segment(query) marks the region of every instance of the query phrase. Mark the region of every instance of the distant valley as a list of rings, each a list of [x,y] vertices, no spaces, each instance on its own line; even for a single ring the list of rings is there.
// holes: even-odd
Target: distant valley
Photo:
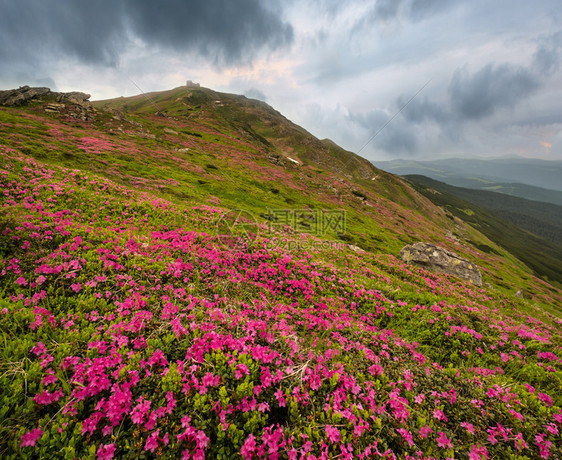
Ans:
[[[422,175],[454,186],[482,190],[493,191],[532,200],[555,204],[562,205],[562,162],[519,158],[509,159],[497,159],[489,160],[452,158],[440,160],[426,161],[404,160],[379,161],[373,162],[376,166],[386,171],[399,175]]]
[[[538,275],[559,283],[562,283],[562,268],[560,264],[562,257],[562,207],[556,205],[523,199],[499,193],[456,187],[419,175],[407,175],[405,177],[413,187],[434,203],[471,225],[500,246],[506,249],[528,265]],[[491,248],[481,248],[486,252]]]

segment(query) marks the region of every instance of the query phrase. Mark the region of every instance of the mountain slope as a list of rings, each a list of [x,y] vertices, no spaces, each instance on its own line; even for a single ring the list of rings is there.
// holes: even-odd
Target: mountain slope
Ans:
[[[229,115],[219,120],[223,95],[202,89],[212,102],[180,105],[188,87],[152,96],[159,108],[135,98],[101,103],[112,110],[99,109],[83,120],[77,107],[43,100],[18,108],[0,108],[0,279],[0,457],[5,458],[246,458],[454,458],[561,457],[562,451],[556,440],[562,426],[561,291],[529,274],[526,266],[462,221],[446,214],[401,180],[372,169],[377,176],[362,178],[359,167],[298,151],[308,139],[303,129],[272,124],[273,134],[263,133],[257,121],[239,124],[249,108],[230,102]],[[404,241],[420,237],[436,241],[479,262],[491,287],[483,288],[402,263],[394,256]],[[347,212],[347,228],[314,229],[324,211]],[[228,219],[231,209],[244,209],[247,217],[265,215],[254,226]],[[512,294],[522,286],[534,299],[522,300]],[[339,149],[326,141],[310,140],[310,145],[323,144],[335,154]],[[298,219],[287,223],[277,211],[284,210]],[[287,123],[266,108],[277,124]],[[352,239],[370,251],[347,244]],[[230,233],[218,232],[225,221]]]
[[[266,215],[269,209],[336,209],[345,204],[347,215],[347,231],[341,234],[345,241],[357,244],[365,249],[384,249],[397,253],[402,245],[425,236],[437,240],[442,239],[442,230],[436,222],[446,222],[444,216],[424,198],[416,194],[405,184],[391,175],[378,170],[364,160],[331,144],[326,145],[287,120],[267,105],[238,96],[222,94],[202,88],[181,87],[171,91],[95,103],[100,107],[112,108],[113,112],[99,111],[92,122],[64,122],[68,113],[44,113],[44,104],[27,106],[25,116],[13,109],[1,112],[6,128],[6,144],[42,160],[97,172],[124,184],[143,188],[175,200],[194,200],[211,204],[219,202],[229,208],[244,208],[257,216]],[[410,220],[417,223],[406,229],[401,223]],[[49,143],[53,150],[47,155],[42,146]],[[333,231],[328,237],[338,236]],[[23,126],[33,126],[32,131]]]
[[[491,192],[476,191],[451,186],[424,176],[411,175],[406,177],[417,190],[429,198],[437,205],[443,207],[456,216],[471,224],[493,241],[516,256],[534,270],[536,274],[562,284],[562,244],[558,243],[562,228],[555,225],[530,216],[534,210],[538,216],[544,216],[540,211],[540,206],[560,208],[554,205],[547,205],[543,203],[536,203]],[[530,230],[539,227],[551,231],[553,241],[548,241],[524,230],[526,225]],[[558,212],[555,208],[552,218],[556,220]],[[527,215],[526,210],[530,205],[531,209]]]
[[[499,282],[500,288],[508,288],[504,279],[513,279],[512,291],[522,287],[530,292],[550,292],[550,288],[527,276],[528,268],[501,248],[485,256],[477,247],[491,244],[486,238],[466,227],[462,221],[451,222],[441,210],[398,178],[376,168],[368,162],[326,140],[320,141],[288,120],[265,103],[200,87],[180,87],[169,91],[95,102],[96,111],[70,103],[55,105],[47,96],[26,106],[0,110],[0,134],[4,134],[5,144],[43,161],[97,173],[130,187],[139,188],[175,202],[189,201],[246,210],[257,222],[269,222],[269,227],[286,224],[325,239],[356,245],[363,249],[396,255],[405,244],[420,240],[434,242],[477,262],[481,267],[488,282]],[[345,226],[324,225],[331,212],[343,209]],[[461,239],[448,237],[454,232],[467,236]]]
[[[266,153],[272,162],[270,155],[279,155],[279,160],[283,162],[293,164],[287,157],[298,161],[300,165],[309,166],[307,173],[311,178],[315,172],[332,172],[341,178],[367,186],[372,185],[373,178],[377,178],[375,190],[380,194],[388,198],[410,204],[416,204],[416,199],[409,196],[407,191],[402,190],[403,186],[393,177],[377,169],[367,160],[341,148],[329,140],[320,141],[301,127],[294,124],[264,102],[237,95],[216,92],[205,88],[195,87],[181,87],[170,91],[140,95],[135,97],[95,102],[95,106],[116,109],[132,115],[147,115],[160,114],[171,127],[192,126],[196,132],[185,131],[187,135],[201,135],[197,130],[203,128],[227,137],[232,141],[245,141],[258,148],[261,153]],[[321,168],[315,171],[312,167]]]

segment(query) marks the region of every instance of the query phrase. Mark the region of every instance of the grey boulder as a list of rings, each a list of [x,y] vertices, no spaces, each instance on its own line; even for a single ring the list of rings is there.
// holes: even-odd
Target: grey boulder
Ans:
[[[400,253],[400,257],[404,262],[417,265],[434,272],[449,274],[470,282],[477,286],[482,286],[482,279],[481,274],[476,264],[432,243],[419,242],[403,247]]]

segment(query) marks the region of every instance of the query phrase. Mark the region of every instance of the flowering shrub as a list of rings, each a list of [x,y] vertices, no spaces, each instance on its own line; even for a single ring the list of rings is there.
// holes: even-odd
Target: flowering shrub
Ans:
[[[81,172],[48,166],[5,148],[0,157],[1,218],[0,223],[0,364],[0,457],[5,458],[234,458],[411,458],[560,458],[562,421],[560,320],[545,314],[539,320],[518,310],[518,300],[406,266],[392,257],[343,252],[284,251],[259,238],[247,249],[223,247],[212,234],[214,219],[226,211],[209,207],[183,207]]]

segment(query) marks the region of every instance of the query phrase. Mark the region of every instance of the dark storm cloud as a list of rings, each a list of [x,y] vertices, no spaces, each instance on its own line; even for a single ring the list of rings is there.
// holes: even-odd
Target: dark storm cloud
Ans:
[[[420,149],[420,142],[429,129],[444,142],[452,142],[461,140],[465,129],[466,121],[483,119],[494,114],[498,109],[513,107],[536,91],[542,82],[540,76],[535,70],[535,64],[528,68],[506,64],[496,65],[488,64],[471,75],[465,68],[456,70],[451,78],[447,98],[437,103],[421,95],[411,99],[412,95],[400,95],[388,111],[375,110],[365,113],[353,113],[349,115],[350,120],[373,134],[383,127],[382,131],[373,139],[372,146],[382,150],[388,154],[398,154],[415,155]]]
[[[26,61],[31,63],[43,60],[47,56],[71,55],[93,63],[104,62],[108,64],[114,63],[117,56],[116,46],[122,44],[125,39],[125,31],[123,25],[123,3],[104,0],[92,2],[25,0],[21,1],[0,0],[0,54],[9,60],[3,64],[9,64],[11,60]]]
[[[115,65],[132,40],[138,38],[148,45],[164,50],[195,51],[217,65],[227,65],[250,61],[261,48],[274,49],[291,43],[293,38],[292,26],[283,22],[277,13],[265,7],[265,3],[258,0],[189,0],[144,1],[120,0],[76,1],[70,0],[47,1],[42,0],[0,0],[0,56],[5,67],[12,60],[41,60],[46,57],[53,58],[71,56],[92,64]]]
[[[489,64],[470,76],[466,69],[458,69],[453,76],[449,88],[449,92],[452,109],[457,116],[464,119],[478,119],[491,115],[501,108],[512,107],[535,91],[539,86],[539,79],[528,69],[507,64],[497,65]]]
[[[212,58],[219,64],[224,63],[229,64],[248,61],[247,56],[253,56],[258,49],[263,47],[274,49],[290,43],[293,37],[293,31],[291,26],[282,22],[276,13],[266,8],[265,3],[258,0],[211,0],[187,1],[183,0],[165,1],[143,1],[141,8],[134,0],[129,0],[126,16],[130,22],[132,30],[140,37],[149,43],[155,43],[181,51],[195,48],[201,54]]]

